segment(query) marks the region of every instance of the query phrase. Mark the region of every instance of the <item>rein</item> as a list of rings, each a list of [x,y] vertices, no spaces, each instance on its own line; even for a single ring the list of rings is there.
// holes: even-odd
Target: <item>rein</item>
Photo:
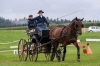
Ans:
[[[69,28],[74,31],[75,32],[77,33],[75,34],[67,34],[70,36],[77,36],[78,34],[76,30],[72,29],[71,29],[70,24],[69,25],[64,27],[61,32],[60,35],[62,35],[62,33],[65,28]],[[75,22],[75,24],[76,24],[76,23]]]
[[[77,36],[77,35],[72,34],[74,35],[65,35],[59,38],[58,37],[46,43],[41,44],[41,46],[38,46],[38,48],[49,44],[53,42],[66,37],[70,37]]]
[[[71,29],[71,25],[72,21],[68,26],[63,27],[60,33],[57,38],[54,39],[46,43],[40,44],[42,45],[37,47],[39,47],[50,44],[51,43],[60,39],[67,37],[71,37],[76,36],[77,38],[78,34],[77,31],[73,29]],[[74,31],[77,33],[75,34],[69,34],[62,36],[62,33],[65,28],[69,28]],[[59,36],[60,38],[58,38]],[[78,22],[78,21],[77,20],[77,22]],[[76,23],[75,24],[76,26]],[[61,36],[62,37],[60,37],[60,36]]]

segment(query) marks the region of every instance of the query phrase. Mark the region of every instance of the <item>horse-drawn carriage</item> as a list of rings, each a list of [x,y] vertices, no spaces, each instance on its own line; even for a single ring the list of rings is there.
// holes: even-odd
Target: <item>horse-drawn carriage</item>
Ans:
[[[30,61],[37,61],[38,55],[40,53],[44,53],[47,60],[50,60],[50,55],[52,51],[51,39],[49,37],[49,33],[50,29],[49,31],[46,26],[43,25],[41,28],[42,23],[41,25],[37,26],[35,29],[31,30],[27,30],[26,33],[29,37],[28,40],[22,39],[19,41],[18,47],[18,51],[19,59],[22,61],[26,61],[28,57]]]
[[[18,47],[18,55],[20,60],[23,61],[21,60],[26,61],[28,57],[30,61],[37,61],[38,55],[40,53],[44,53],[47,60],[53,61],[53,60],[55,56],[56,53],[57,60],[60,61],[61,61],[61,57],[63,62],[65,60],[66,48],[67,45],[73,43],[77,49],[77,61],[80,61],[80,50],[77,42],[77,38],[79,34],[82,34],[81,27],[82,29],[83,25],[81,21],[84,19],[80,19],[74,18],[76,19],[73,19],[71,23],[67,26],[66,26],[63,28],[60,27],[54,28],[50,30],[47,29],[43,27],[41,27],[37,25],[37,28],[31,31],[32,32],[27,32],[27,34],[29,37],[30,38],[26,41],[25,39],[21,39],[19,42]],[[38,29],[39,28],[41,29]]]

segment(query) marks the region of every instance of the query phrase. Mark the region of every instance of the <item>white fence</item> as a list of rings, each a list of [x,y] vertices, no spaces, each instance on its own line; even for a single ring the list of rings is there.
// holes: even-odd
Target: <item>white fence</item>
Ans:
[[[18,48],[18,46],[10,46],[11,49],[16,48]]]
[[[89,41],[100,42],[100,39],[92,39],[86,38],[86,41]]]
[[[18,42],[20,40],[15,40],[15,41],[3,43],[0,43],[1,44],[10,44]]]
[[[86,38],[86,41],[91,41],[100,42],[100,39],[92,39]],[[16,40],[16,41],[4,43],[0,43],[1,44],[8,44],[20,41],[18,40]],[[10,46],[11,49],[16,48],[18,48],[18,46]],[[77,42],[81,42],[79,38],[77,41]]]
[[[81,42],[79,38],[77,41],[77,42]]]

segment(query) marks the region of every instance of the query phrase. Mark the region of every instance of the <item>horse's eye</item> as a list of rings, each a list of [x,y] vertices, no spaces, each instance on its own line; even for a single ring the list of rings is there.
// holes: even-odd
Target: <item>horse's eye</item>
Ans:
[[[83,23],[82,26],[83,27],[84,27]]]
[[[77,27],[78,27],[77,23],[76,26]]]

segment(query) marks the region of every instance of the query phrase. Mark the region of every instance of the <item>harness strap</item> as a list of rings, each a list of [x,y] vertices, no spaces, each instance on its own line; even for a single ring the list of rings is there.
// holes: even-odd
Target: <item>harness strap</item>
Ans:
[[[74,35],[65,35],[59,38],[56,38],[46,43],[40,44],[42,45],[37,47],[43,47],[41,46],[47,45],[51,43],[53,43],[53,42],[66,37],[69,37],[78,36],[76,35],[72,34]]]

